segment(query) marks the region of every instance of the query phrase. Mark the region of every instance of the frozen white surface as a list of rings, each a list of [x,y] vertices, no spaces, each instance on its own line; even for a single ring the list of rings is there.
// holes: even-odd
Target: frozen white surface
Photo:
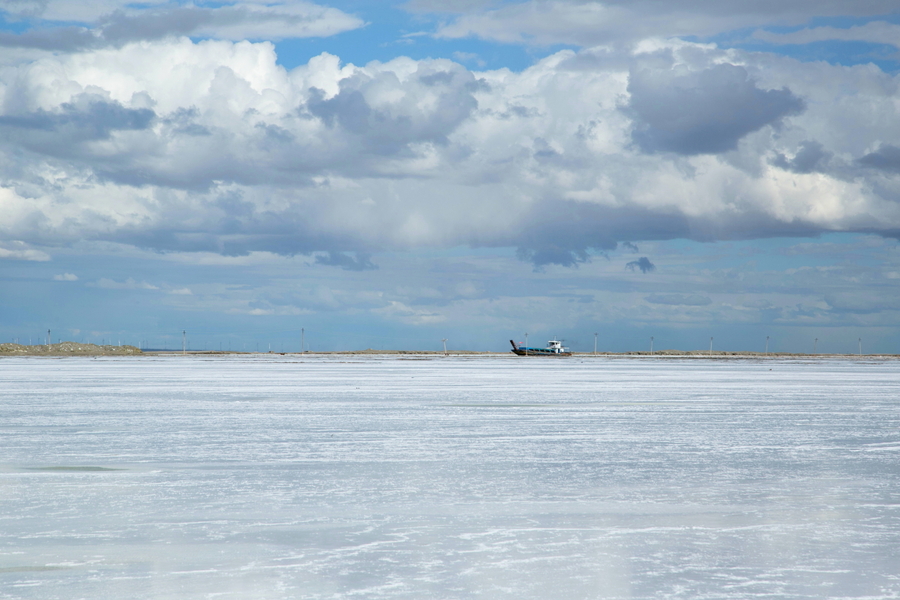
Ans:
[[[510,598],[898,598],[900,592],[900,363],[859,360],[817,361],[575,358],[571,359],[305,356],[175,357],[147,358],[0,358],[0,598]]]

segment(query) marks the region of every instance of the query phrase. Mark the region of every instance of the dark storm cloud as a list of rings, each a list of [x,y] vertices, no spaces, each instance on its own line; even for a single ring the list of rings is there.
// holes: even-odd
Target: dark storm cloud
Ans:
[[[833,153],[825,151],[823,145],[814,141],[805,141],[800,144],[800,147],[793,159],[788,160],[784,154],[778,153],[772,164],[781,168],[800,174],[805,174],[820,171],[825,164],[833,155]]]
[[[798,114],[804,109],[805,103],[786,88],[779,90],[764,90],[759,88],[743,67],[729,64],[721,64],[701,71],[688,72],[666,69],[637,69],[632,71],[628,87],[631,97],[628,111],[634,116],[635,122],[632,138],[644,152],[672,152],[685,155],[714,154],[734,150],[742,137],[765,126],[776,122],[786,116]]]
[[[889,144],[882,144],[877,151],[866,155],[859,159],[859,163],[867,167],[891,173],[900,173],[900,147]]]
[[[626,264],[626,269],[629,270],[634,271],[639,269],[642,273],[647,273],[655,271],[656,267],[648,258],[644,257],[640,257],[638,260],[630,262]]]
[[[379,267],[370,260],[370,255],[366,253],[358,252],[352,257],[349,253],[330,251],[325,255],[315,255],[315,263],[328,266],[336,266],[345,270],[354,271],[375,270]]]

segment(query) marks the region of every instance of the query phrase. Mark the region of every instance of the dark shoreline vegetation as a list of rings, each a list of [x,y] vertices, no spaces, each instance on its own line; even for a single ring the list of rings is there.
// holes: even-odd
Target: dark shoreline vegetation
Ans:
[[[135,346],[127,345],[118,346],[71,342],[61,342],[49,345],[23,345],[11,343],[0,343],[0,357],[25,356],[50,356],[54,357],[77,356],[136,356],[181,355],[181,350],[151,350],[143,351]],[[654,352],[642,351],[616,352],[575,352],[571,357],[686,357],[705,358],[796,358],[900,358],[899,354],[845,354],[823,353],[812,354],[777,352],[768,353],[747,351],[699,350],[688,351],[676,350],[662,350]],[[444,356],[444,351],[405,350],[367,350],[307,352],[250,352],[228,351],[186,351],[186,355],[292,355],[393,355]],[[513,356],[510,352],[449,351],[446,355],[475,357],[480,356]],[[534,357],[539,358],[563,359],[567,357]]]

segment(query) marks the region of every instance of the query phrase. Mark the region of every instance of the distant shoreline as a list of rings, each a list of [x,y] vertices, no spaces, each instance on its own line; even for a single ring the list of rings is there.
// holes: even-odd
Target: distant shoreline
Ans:
[[[9,343],[0,344],[0,357],[29,356],[63,357],[70,356],[152,356],[185,355],[195,356],[232,355],[255,355],[306,356],[339,355],[431,356],[437,357],[446,355],[443,351],[397,350],[361,350],[308,352],[262,352],[189,350],[184,353],[180,350],[164,350],[156,349],[144,351],[134,346],[126,345],[119,346],[90,344],[73,342],[62,342],[49,345],[24,345]],[[661,350],[656,352],[642,351],[616,352],[576,352],[570,357],[516,357],[521,360],[580,358],[709,358],[723,359],[760,358],[815,358],[900,359],[900,354],[845,354],[825,353],[807,354],[801,353],[769,352],[702,350],[687,351],[675,350]],[[485,357],[515,357],[511,352],[449,351],[446,356]]]

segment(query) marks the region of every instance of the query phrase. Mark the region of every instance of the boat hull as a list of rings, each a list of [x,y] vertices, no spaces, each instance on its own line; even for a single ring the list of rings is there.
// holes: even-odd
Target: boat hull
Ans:
[[[529,348],[527,351],[518,347],[517,349],[510,350],[518,356],[536,356],[559,357],[571,356],[573,352],[553,352],[540,349],[535,349]]]

